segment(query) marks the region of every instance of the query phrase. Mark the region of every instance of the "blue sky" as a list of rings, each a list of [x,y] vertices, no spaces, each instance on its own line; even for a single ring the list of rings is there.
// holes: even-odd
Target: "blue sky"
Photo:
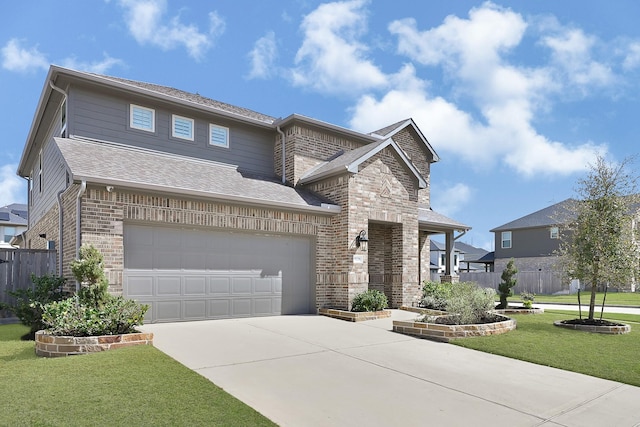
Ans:
[[[640,3],[634,0],[600,1],[549,0],[492,2],[435,0],[420,2],[414,0],[321,2],[308,0],[275,1],[221,0],[204,2],[148,0],[34,1],[4,3],[0,26],[0,110],[7,126],[0,143],[0,205],[26,201],[26,184],[15,173],[49,64],[171,86],[277,117],[297,113],[367,133],[411,116],[442,159],[431,167],[432,208],[474,228],[461,241],[493,250],[490,229],[574,195],[574,184],[598,153],[614,163],[639,152],[640,121]]]

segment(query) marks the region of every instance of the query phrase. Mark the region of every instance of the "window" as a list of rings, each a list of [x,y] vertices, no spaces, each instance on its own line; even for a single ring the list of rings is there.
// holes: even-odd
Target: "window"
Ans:
[[[558,239],[559,237],[559,228],[557,227],[551,227],[550,230],[550,238],[553,239]]]
[[[194,120],[192,119],[175,115],[172,115],[172,136],[176,138],[184,139],[192,141],[194,140]]]
[[[7,243],[11,240],[14,235],[15,237],[16,231],[15,227],[11,227],[5,226],[4,228],[3,237],[3,241]]]
[[[209,144],[211,145],[228,148],[229,144],[229,130],[228,128],[212,124],[210,124],[209,129],[209,137],[210,135]]]
[[[151,132],[155,132],[155,110],[144,107],[132,104],[130,106],[130,126],[131,128],[143,130]]]
[[[501,248],[506,249],[511,248],[512,246],[512,235],[511,231],[506,231],[501,233]]]
[[[441,266],[445,266],[446,264],[446,254],[441,254],[440,259],[440,264]]]

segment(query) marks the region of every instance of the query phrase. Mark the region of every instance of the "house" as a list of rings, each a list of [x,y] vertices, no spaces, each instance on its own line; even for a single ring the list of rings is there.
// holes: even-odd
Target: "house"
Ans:
[[[71,278],[70,265],[82,244],[92,244],[103,253],[110,291],[151,305],[146,321],[154,322],[303,313],[313,313],[324,307],[348,309],[354,296],[368,289],[379,289],[387,295],[391,308],[409,304],[420,295],[420,279],[429,277],[429,241],[432,234],[445,234],[448,262],[444,280],[453,280],[453,236],[470,228],[430,209],[430,168],[440,158],[411,118],[365,134],[298,114],[277,118],[169,87],[50,66],[18,168],[18,174],[28,179],[29,227],[24,237],[29,248],[44,248],[43,233],[54,242],[60,256],[58,271]]]
[[[446,260],[446,246],[441,242],[431,239],[430,242],[430,249],[431,253],[430,257],[431,269],[433,273],[443,274],[445,272],[447,263]],[[460,271],[460,264],[464,256],[464,252],[460,249],[459,242],[454,242],[454,259],[453,264],[454,272],[457,273]]]
[[[572,199],[568,199],[547,207],[490,230],[494,233],[495,241],[494,267],[497,272],[503,271],[509,260],[513,258],[516,268],[520,271],[551,271],[556,260],[556,253],[560,246],[560,231],[559,227],[567,216],[569,212],[568,208]]]
[[[28,215],[27,205],[15,203],[0,208],[0,248],[11,248],[15,246],[10,243],[14,237],[19,235],[27,229]]]

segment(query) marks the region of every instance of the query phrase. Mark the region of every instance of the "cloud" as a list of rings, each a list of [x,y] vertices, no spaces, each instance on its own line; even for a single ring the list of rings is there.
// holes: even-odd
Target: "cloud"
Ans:
[[[190,56],[196,60],[200,60],[218,37],[225,32],[225,21],[215,12],[209,13],[209,27],[208,32],[203,32],[195,25],[182,23],[179,16],[175,16],[167,22],[162,21],[167,9],[166,0],[120,0],[119,4],[126,10],[125,17],[129,30],[138,43],[154,45],[164,50],[171,50],[182,44]]]
[[[251,63],[251,69],[248,76],[249,79],[259,78],[266,79],[272,76],[274,68],[274,63],[277,56],[277,46],[274,32],[270,31],[264,36],[257,40],[249,54],[249,56]]]
[[[323,4],[305,17],[301,25],[304,38],[295,58],[295,67],[291,72],[294,85],[309,87],[324,93],[340,94],[345,93],[357,93],[372,88],[384,87],[387,82],[386,76],[367,56],[368,47],[358,40],[366,32],[366,19],[365,0],[353,0]]]
[[[62,65],[68,68],[100,74],[105,74],[110,69],[116,66],[124,66],[125,64],[122,60],[110,57],[107,53],[103,53],[103,59],[100,61],[87,62],[83,61],[78,61],[75,57],[67,58],[62,61]]]
[[[633,42],[628,45],[626,54],[624,55],[624,59],[622,64],[624,69],[628,71],[638,68],[640,65],[640,42]]]
[[[431,204],[434,210],[447,216],[451,216],[463,209],[470,201],[472,197],[472,189],[467,185],[463,183],[456,183],[452,185],[442,185],[442,184],[432,187],[439,190],[437,191],[432,190],[431,195],[432,200]]]
[[[15,38],[13,38],[7,42],[7,43],[0,51],[2,58],[2,67],[7,70],[17,72],[29,72],[41,69],[48,70],[49,63],[45,55],[39,51],[37,47],[27,48],[23,47],[21,41]]]
[[[5,206],[12,203],[24,203],[26,196],[26,182],[16,175],[17,165],[15,164],[6,164],[1,166],[0,167],[0,206]]]

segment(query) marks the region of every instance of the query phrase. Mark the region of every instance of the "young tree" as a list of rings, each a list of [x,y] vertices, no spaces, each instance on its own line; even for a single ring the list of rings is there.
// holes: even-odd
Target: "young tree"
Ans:
[[[516,286],[517,280],[515,277],[518,271],[514,264],[514,260],[512,258],[507,264],[501,275],[502,282],[498,285],[498,291],[500,298],[500,303],[498,307],[499,309],[503,309],[507,308],[508,304],[507,298],[514,295],[513,294],[512,288]]]
[[[587,176],[577,182],[577,199],[569,207],[570,216],[561,234],[560,254],[565,272],[570,278],[576,278],[591,286],[589,309],[589,319],[594,320],[596,293],[598,285],[622,287],[631,283],[639,276],[640,268],[638,245],[635,236],[635,220],[638,214],[638,201],[636,195],[637,177],[626,171],[632,159],[627,158],[619,164],[608,163],[603,157],[598,156],[595,163],[591,165]]]

